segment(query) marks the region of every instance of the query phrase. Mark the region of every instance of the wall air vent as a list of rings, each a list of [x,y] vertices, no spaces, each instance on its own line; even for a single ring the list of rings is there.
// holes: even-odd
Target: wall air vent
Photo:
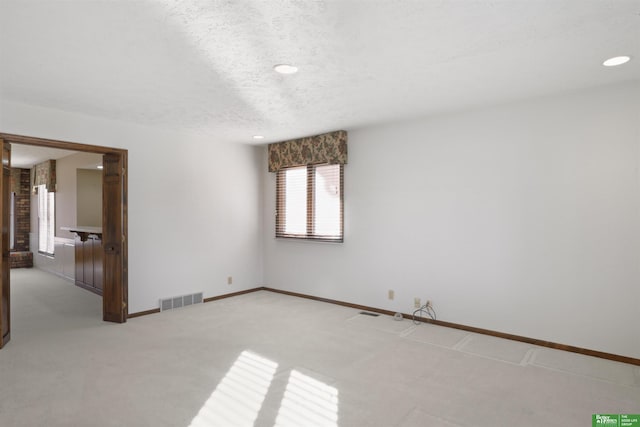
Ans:
[[[203,303],[203,294],[204,293],[201,292],[193,294],[193,304]]]
[[[195,304],[203,303],[203,292],[196,293],[187,295],[162,299],[159,300],[160,311],[164,311],[183,307]]]

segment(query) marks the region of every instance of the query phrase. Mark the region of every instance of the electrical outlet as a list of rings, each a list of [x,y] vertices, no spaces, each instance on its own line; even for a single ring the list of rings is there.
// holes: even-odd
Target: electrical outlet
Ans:
[[[388,290],[388,299],[390,300],[394,300],[394,290]]]
[[[414,300],[414,308],[420,308],[421,306],[421,301],[419,297],[415,297]]]
[[[232,276],[228,276],[227,279],[227,283],[228,285],[232,285],[233,284],[233,280]]]

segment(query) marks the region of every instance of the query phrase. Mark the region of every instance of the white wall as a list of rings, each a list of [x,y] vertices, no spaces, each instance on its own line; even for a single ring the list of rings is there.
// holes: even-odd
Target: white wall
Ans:
[[[431,299],[441,320],[640,358],[640,323],[637,319],[640,296],[640,86],[638,82],[481,110],[359,130],[349,131],[349,163],[345,169],[345,243],[335,244],[282,241],[274,239],[275,174],[268,174],[263,150],[265,221],[265,279],[267,286],[407,313],[413,312],[413,298]],[[387,290],[395,289],[395,301],[387,300]]]
[[[56,160],[57,185],[56,190],[56,219],[55,230],[56,236],[72,239],[75,239],[75,234],[65,230],[61,230],[61,227],[72,227],[78,225],[88,225],[90,224],[79,223],[77,219],[78,205],[78,169],[84,167],[88,164],[92,164],[101,163],[102,159],[101,155],[93,153],[78,153]],[[98,188],[98,195],[101,200],[101,188]],[[37,211],[33,209],[31,211],[36,213],[37,219]],[[37,206],[37,200],[35,206]]]
[[[77,220],[76,225],[87,226],[102,227],[102,170],[81,169],[77,169],[76,175],[77,191],[76,204]]]
[[[257,287],[262,283],[261,242],[262,237],[260,195],[261,151],[255,147],[221,142],[190,135],[167,132],[130,124],[12,103],[2,102],[0,106],[0,132],[129,149],[129,313],[158,308],[158,298],[203,291],[206,297]],[[233,285],[227,285],[226,278],[233,275]]]

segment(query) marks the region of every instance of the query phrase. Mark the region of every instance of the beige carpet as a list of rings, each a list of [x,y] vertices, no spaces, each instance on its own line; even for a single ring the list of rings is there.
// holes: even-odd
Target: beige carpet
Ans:
[[[357,310],[264,291],[134,319],[123,325],[101,323],[101,299],[63,280],[36,270],[14,270],[12,274],[13,340],[0,353],[0,426],[297,426],[590,426],[592,413],[640,413],[640,368],[628,365],[435,326],[360,315]]]

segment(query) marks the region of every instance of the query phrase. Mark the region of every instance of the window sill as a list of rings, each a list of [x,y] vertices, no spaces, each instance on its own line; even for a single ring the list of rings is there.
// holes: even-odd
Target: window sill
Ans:
[[[51,259],[55,259],[55,258],[54,254],[47,253],[38,251],[38,255]]]
[[[315,243],[315,242],[319,243],[340,244],[344,243],[344,239],[338,239],[340,240],[332,239],[313,238],[299,237],[277,236],[274,239],[277,241],[305,242],[310,243]]]

